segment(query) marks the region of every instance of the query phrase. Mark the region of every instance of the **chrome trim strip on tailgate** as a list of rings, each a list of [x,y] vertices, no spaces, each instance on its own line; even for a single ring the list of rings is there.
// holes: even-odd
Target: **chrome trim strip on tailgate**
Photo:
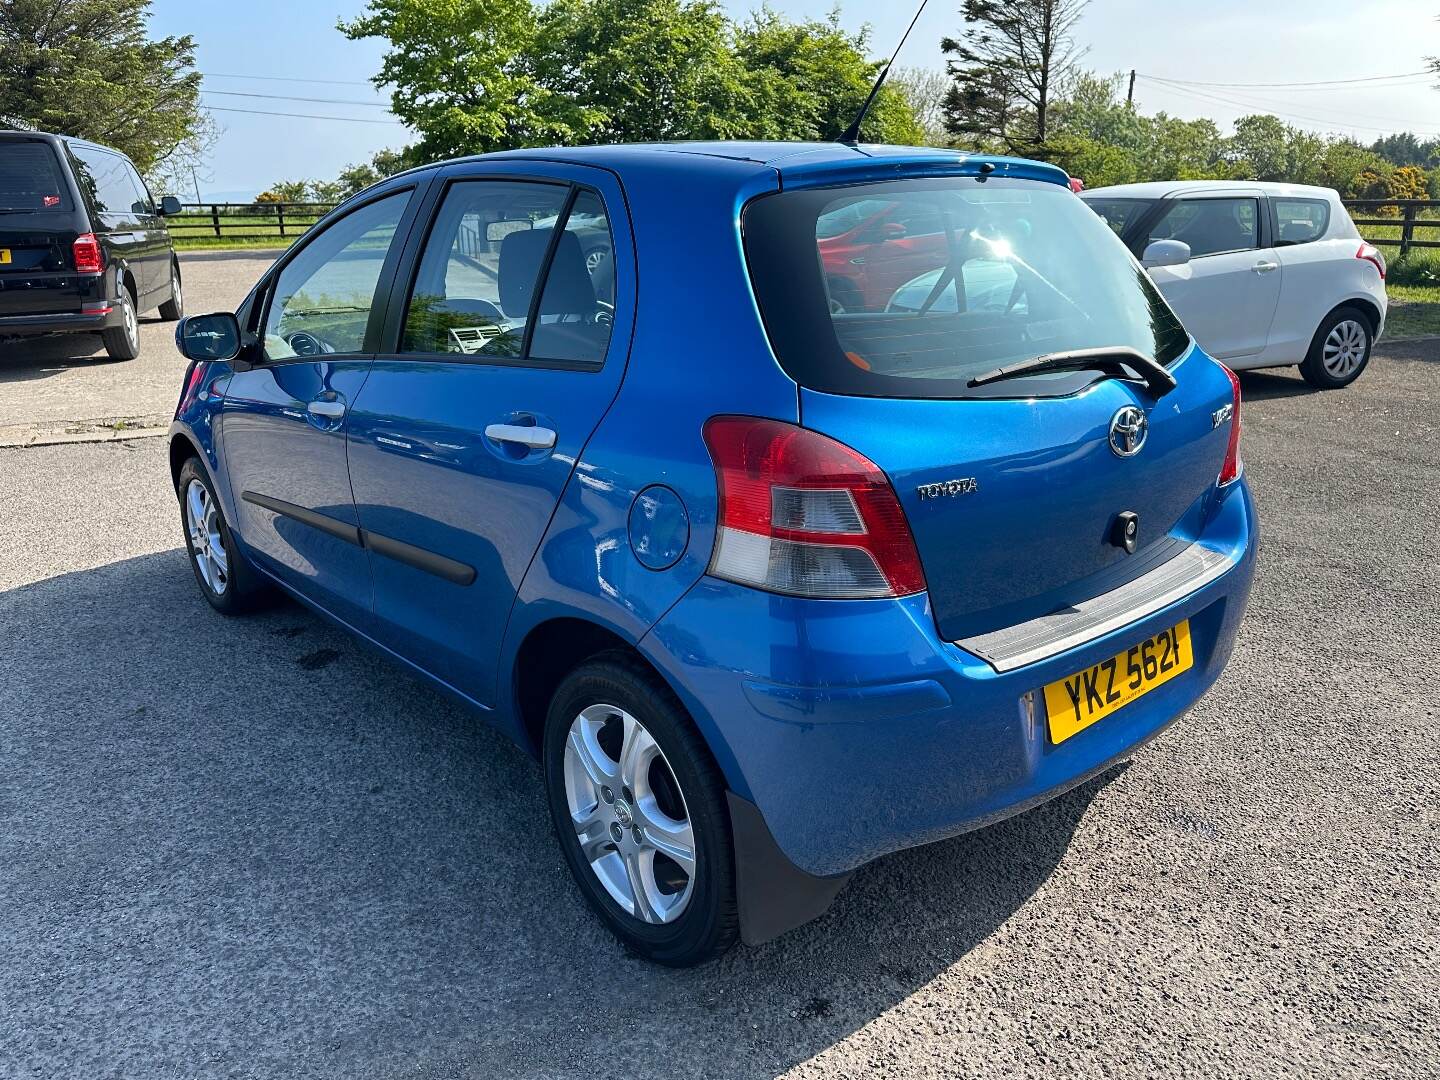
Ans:
[[[1006,672],[1054,656],[1111,632],[1168,606],[1220,577],[1236,563],[1236,558],[1199,544],[1194,544],[1153,570],[1120,587],[1060,611],[1010,627],[955,641],[956,645],[984,659],[999,672]]]

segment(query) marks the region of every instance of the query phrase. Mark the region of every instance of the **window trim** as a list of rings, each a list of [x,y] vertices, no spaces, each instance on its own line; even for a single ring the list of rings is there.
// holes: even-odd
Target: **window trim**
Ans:
[[[407,184],[376,191],[364,199],[343,203],[315,225],[267,271],[258,290],[260,302],[253,307],[259,313],[248,332],[252,340],[245,342],[246,350],[254,353],[247,366],[270,368],[296,363],[317,363],[317,356],[268,358],[264,356],[264,335],[279,278],[293,261],[326,232],[353,214],[387,198],[409,192],[410,197],[396,227],[396,237],[388,250],[375,287],[360,351],[318,354],[318,359],[326,361],[363,359],[376,355],[376,338],[386,315],[390,293],[400,257],[407,245],[429,178],[422,176]]]
[[[377,355],[388,360],[428,363],[445,363],[495,367],[599,373],[606,367],[615,340],[614,323],[604,358],[598,364],[529,356],[535,312],[541,301],[553,258],[574,206],[582,193],[592,193],[605,209],[613,249],[616,243],[613,211],[604,193],[596,186],[579,181],[527,173],[481,173],[461,173],[444,177],[437,185],[424,212],[427,219],[411,251],[407,251],[408,274],[396,278],[388,308],[396,312],[395,325],[387,327]],[[426,351],[401,351],[405,322],[423,258],[446,197],[456,185],[477,182],[526,183],[546,185],[568,189],[557,217],[557,227],[542,262],[526,325],[521,354],[515,357]]]

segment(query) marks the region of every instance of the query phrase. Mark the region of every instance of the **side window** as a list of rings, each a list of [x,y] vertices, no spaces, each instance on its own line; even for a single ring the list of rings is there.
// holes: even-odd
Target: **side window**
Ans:
[[[71,144],[71,151],[76,160],[76,178],[82,188],[88,191],[98,213],[130,215],[136,212],[137,191],[129,176],[131,167],[123,157],[115,153]]]
[[[538,325],[534,328],[530,350],[531,357],[598,366],[604,361],[613,321],[615,294],[615,276],[612,235],[604,206],[597,194],[584,190],[577,196],[555,250],[538,311]]]
[[[603,204],[595,194],[581,191],[563,225],[542,287],[541,278],[569,191],[563,186],[532,182],[462,181],[452,184],[438,212],[419,263],[407,311],[400,349],[405,353],[449,353],[515,359],[523,357],[529,328],[531,358],[599,365],[608,343],[615,291],[611,233]],[[534,327],[527,326],[533,308],[537,313]],[[537,287],[543,291],[538,306],[534,303]]]
[[[1189,244],[1192,258],[1259,247],[1258,200],[1251,198],[1197,198],[1176,200],[1151,230],[1147,242],[1163,239],[1173,239]]]
[[[131,162],[127,160],[125,164],[126,177],[133,191],[133,199],[132,210],[138,214],[153,214],[155,210],[153,201],[145,183],[136,170]]]
[[[1308,243],[1320,239],[1328,228],[1330,213],[1329,203],[1323,199],[1273,198],[1272,203],[1275,209],[1277,228],[1276,246]]]
[[[436,216],[417,268],[399,349],[404,353],[456,353],[514,358],[521,356],[531,303],[551,236],[569,192],[565,186],[538,183],[500,181],[460,181],[451,185]]]
[[[357,209],[325,229],[284,266],[275,284],[264,326],[264,357],[269,360],[334,353],[363,352],[366,330],[383,266],[411,193],[407,191],[391,195]]]

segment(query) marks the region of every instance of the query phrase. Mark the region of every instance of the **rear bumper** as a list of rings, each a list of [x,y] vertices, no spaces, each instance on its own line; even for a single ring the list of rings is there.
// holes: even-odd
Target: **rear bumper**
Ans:
[[[104,330],[121,324],[122,318],[118,300],[103,310],[93,312],[55,313],[45,314],[0,316],[0,336],[80,332],[98,333]]]
[[[641,649],[667,673],[704,731],[733,790],[756,807],[777,847],[794,868],[824,882],[881,855],[975,829],[1054,797],[1123,758],[1186,712],[1218,677],[1228,659],[1251,588],[1257,524],[1244,480],[1223,493],[1197,541],[1227,557],[1228,568],[1187,595],[1074,648],[1002,672],[979,656],[940,638],[925,594],[896,601],[825,602],[779,597],[705,577],[642,640]],[[1049,742],[1043,687],[1103,660],[1184,619],[1190,620],[1194,667],[1058,745]]]

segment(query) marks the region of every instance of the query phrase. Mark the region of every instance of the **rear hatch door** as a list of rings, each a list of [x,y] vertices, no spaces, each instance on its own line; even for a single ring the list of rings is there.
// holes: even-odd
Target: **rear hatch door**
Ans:
[[[0,138],[0,316],[76,312],[81,308],[81,292],[73,268],[73,246],[83,215],[76,206],[75,196],[53,147],[47,140],[18,137]]]

